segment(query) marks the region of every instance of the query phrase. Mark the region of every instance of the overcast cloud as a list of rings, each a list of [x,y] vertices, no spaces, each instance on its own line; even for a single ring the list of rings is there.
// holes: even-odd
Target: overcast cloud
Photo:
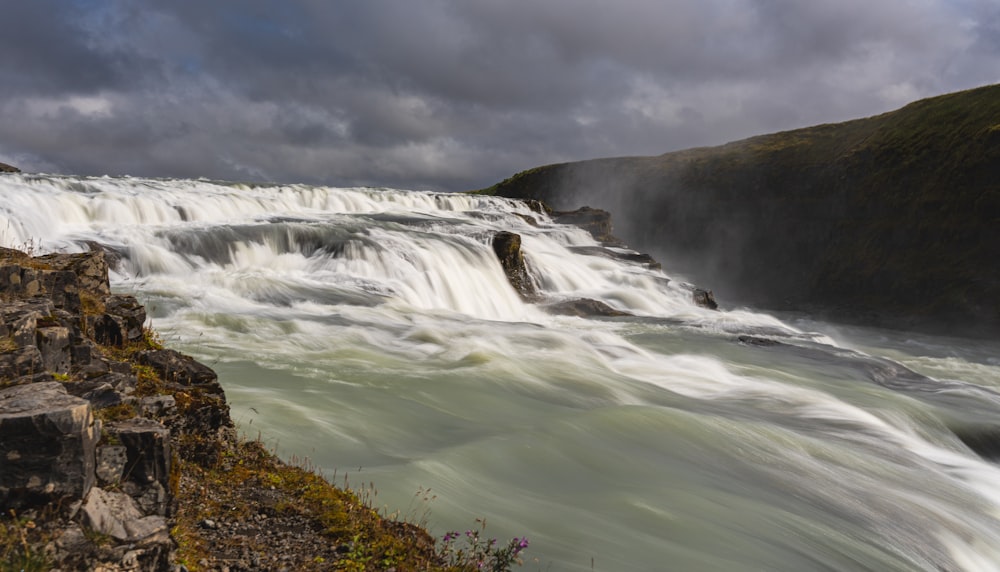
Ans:
[[[650,155],[786,129],[882,113],[927,96],[1000,82],[1000,3],[995,0],[231,0],[27,0],[6,3],[0,43],[0,160],[27,170],[84,174],[122,174],[466,190],[491,184],[517,171],[541,164],[605,156]]]

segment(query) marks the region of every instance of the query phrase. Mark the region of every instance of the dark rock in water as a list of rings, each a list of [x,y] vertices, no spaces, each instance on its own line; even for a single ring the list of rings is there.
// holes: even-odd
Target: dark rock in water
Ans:
[[[20,169],[10,165],[2,163],[0,163],[0,172],[6,172],[17,173],[21,172]]]
[[[714,310],[718,310],[718,305],[711,290],[707,290],[696,288],[692,292],[694,302],[699,306]]]
[[[584,206],[574,211],[552,213],[553,220],[558,223],[578,226],[589,232],[599,242],[618,245],[623,243],[612,235],[612,230],[611,214],[607,211]]]
[[[784,345],[783,343],[772,339],[746,335],[741,335],[737,337],[740,344],[762,347],[770,347]]]
[[[603,302],[591,299],[577,299],[545,305],[543,309],[553,314],[583,317],[600,316],[608,317],[631,316],[632,314],[615,309],[607,304]]]
[[[976,453],[985,459],[993,461],[1000,461],[1000,426],[969,426],[957,428],[951,427],[954,434],[967,446]]]
[[[0,507],[16,507],[49,502],[65,497],[80,499],[87,495],[95,481],[94,470],[95,447],[100,424],[93,417],[88,401],[67,394],[63,385],[57,382],[41,382],[0,390],[0,460]]]
[[[527,269],[521,249],[521,236],[512,232],[501,231],[495,235],[492,241],[492,247],[501,264],[509,282],[522,298],[527,301],[536,301],[539,297],[537,289]]]
[[[569,249],[576,253],[587,255],[598,256],[641,265],[653,270],[658,270],[662,268],[661,264],[648,254],[627,249],[615,248],[610,248],[602,246],[573,246]]]

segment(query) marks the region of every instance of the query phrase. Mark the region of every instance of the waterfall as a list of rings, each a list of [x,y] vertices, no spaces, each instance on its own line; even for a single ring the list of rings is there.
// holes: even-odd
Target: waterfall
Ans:
[[[784,320],[747,309],[709,310],[694,304],[690,288],[666,273],[620,255],[625,250],[600,244],[584,230],[560,224],[516,201],[492,197],[386,189],[226,183],[215,181],[4,174],[0,179],[0,239],[5,246],[74,252],[101,245],[122,259],[113,272],[113,288],[139,296],[167,343],[214,365],[243,430],[269,441],[282,454],[305,456],[324,469],[355,472],[375,481],[388,507],[406,510],[415,491],[432,488],[440,499],[428,510],[436,533],[486,516],[495,536],[529,536],[542,570],[604,570],[1000,570],[1000,470],[963,444],[955,427],[1000,429],[1000,366],[998,345]],[[519,233],[526,262],[542,293],[538,301],[526,302],[511,288],[490,244],[500,231]],[[581,298],[599,301],[626,315],[602,318],[552,315],[547,305]]]

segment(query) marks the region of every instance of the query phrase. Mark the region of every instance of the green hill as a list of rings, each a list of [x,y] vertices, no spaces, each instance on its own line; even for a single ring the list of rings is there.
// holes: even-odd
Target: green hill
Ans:
[[[563,210],[586,204],[613,212],[617,234],[634,246],[660,256],[668,272],[678,272],[717,292],[718,299],[776,309],[818,312],[834,318],[903,327],[946,326],[963,332],[978,327],[1000,330],[1000,86],[990,86],[919,101],[880,116],[760,136],[716,147],[692,149],[653,157],[612,158],[545,166],[523,172],[480,192],[541,200]]]

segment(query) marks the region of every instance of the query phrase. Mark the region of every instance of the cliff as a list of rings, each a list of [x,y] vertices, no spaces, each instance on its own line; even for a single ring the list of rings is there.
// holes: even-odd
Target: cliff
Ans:
[[[545,166],[525,171],[480,192],[542,201],[563,210],[586,204],[609,210],[616,216],[616,234],[634,247],[659,257],[669,272],[679,273],[715,290],[720,300],[774,309],[817,312],[831,318],[899,327],[944,328],[955,332],[1000,331],[1000,207],[1000,86],[990,86],[914,102],[899,110],[874,117],[765,135],[711,148],[698,148],[651,157],[610,158]]]
[[[474,570],[478,561],[513,563],[525,542],[455,554],[450,538],[440,549],[428,533],[417,526],[384,518],[354,492],[335,487],[313,471],[281,462],[257,442],[237,439],[223,391],[212,369],[163,345],[145,324],[145,309],[134,297],[110,293],[107,263],[103,251],[33,257],[16,250],[0,249],[0,570],[174,571],[194,570]]]

